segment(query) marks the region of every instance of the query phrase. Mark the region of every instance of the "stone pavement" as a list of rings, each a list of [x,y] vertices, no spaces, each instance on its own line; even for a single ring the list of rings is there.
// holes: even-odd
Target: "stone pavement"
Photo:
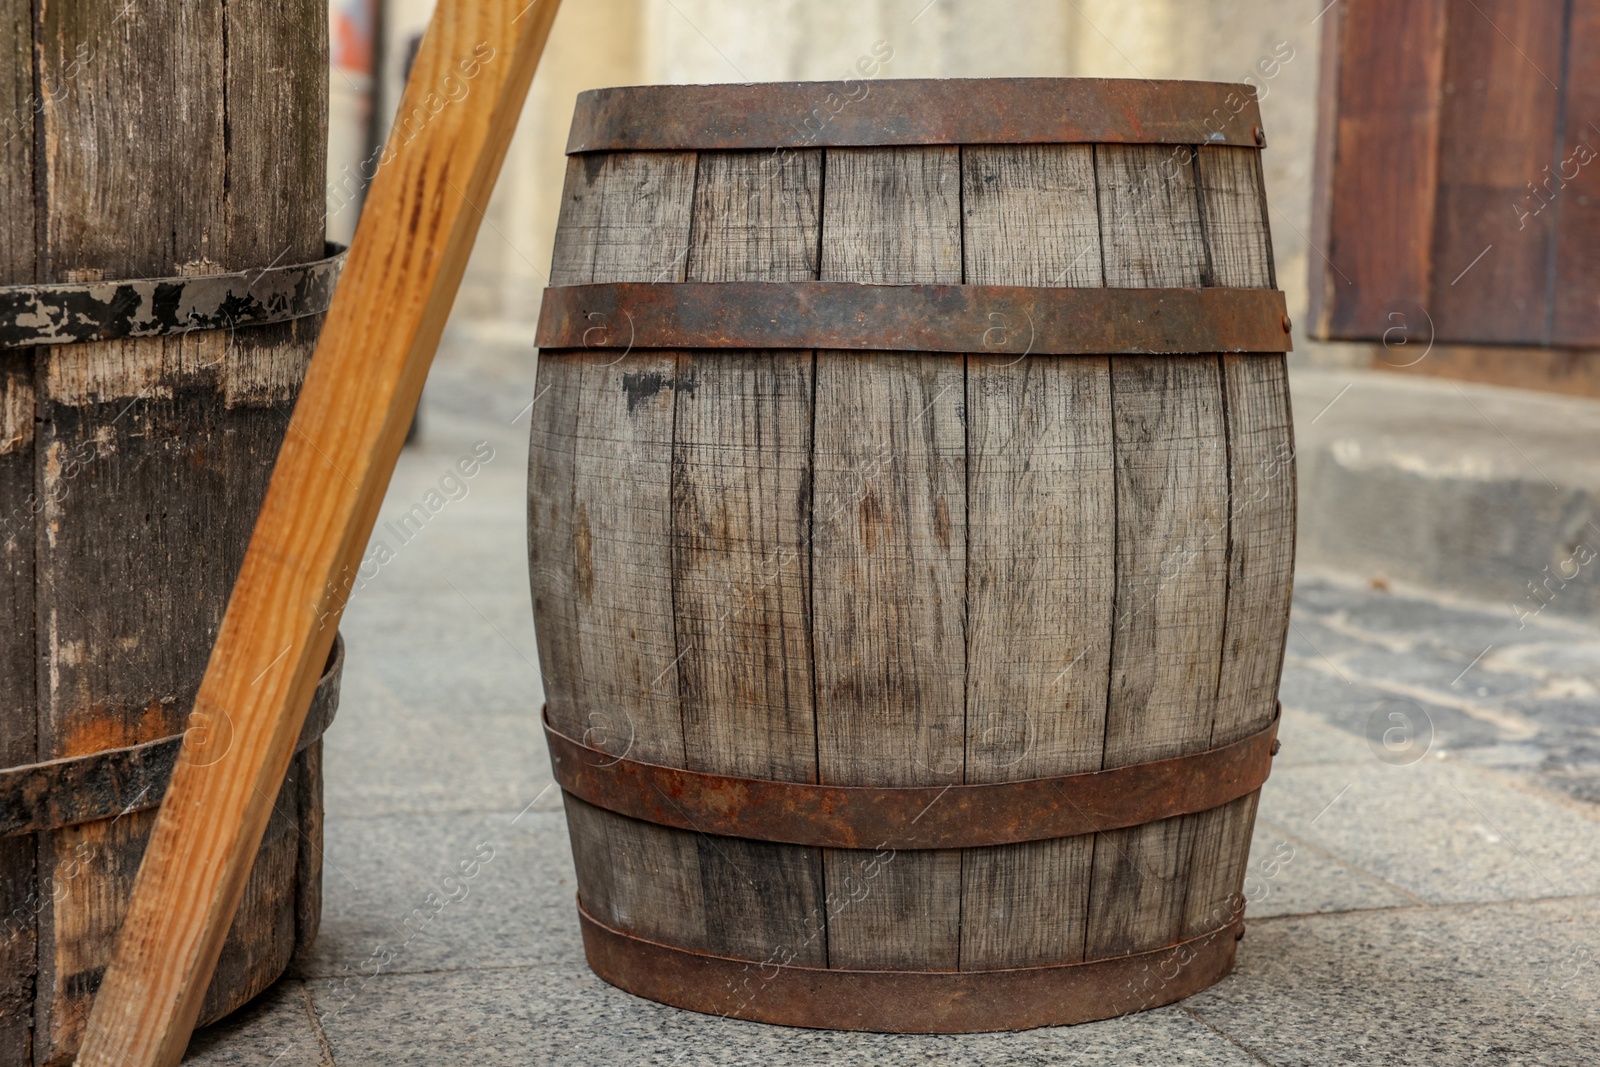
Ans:
[[[524,559],[525,446],[533,361],[475,360],[451,352],[431,381],[423,440],[403,457],[378,527],[394,555],[354,599],[344,624],[349,656],[339,716],[328,734],[326,867],[322,932],[315,950],[252,1007],[194,1037],[189,1062],[208,1065],[525,1064],[1334,1064],[1595,1064],[1600,1052],[1600,745],[1595,728],[1600,632],[1547,613],[1521,621],[1507,607],[1455,604],[1335,572],[1301,571],[1283,687],[1283,749],[1263,796],[1248,888],[1249,928],[1234,976],[1179,1005],[1103,1023],[1006,1035],[907,1037],[794,1030],[704,1017],[642,1001],[599,982],[582,962],[564,823],[536,723],[537,673]],[[404,541],[388,527],[433,488],[449,501]],[[445,477],[479,443],[480,471],[461,488]]]
[[[1300,560],[1348,569],[1379,569],[1387,575],[1536,613],[1600,622],[1600,401],[1369,370],[1303,370],[1294,373],[1292,385],[1300,485]]]

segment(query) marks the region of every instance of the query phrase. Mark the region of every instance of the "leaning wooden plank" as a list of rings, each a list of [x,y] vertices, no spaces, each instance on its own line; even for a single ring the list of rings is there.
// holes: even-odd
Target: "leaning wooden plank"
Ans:
[[[417,401],[487,200],[560,0],[446,0],[436,12],[417,58],[401,109],[432,116],[383,166],[371,191],[343,279],[323,331],[195,704],[192,733],[211,742],[177,767],[145,855],[124,927],[91,1014],[78,1063],[140,1067],[175,1064],[180,1059],[268,818]],[[465,80],[473,91],[444,105],[443,84]]]

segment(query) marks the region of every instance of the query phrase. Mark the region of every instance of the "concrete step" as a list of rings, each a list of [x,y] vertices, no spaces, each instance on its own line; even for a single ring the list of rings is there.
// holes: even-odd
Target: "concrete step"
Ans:
[[[1362,370],[1296,370],[1291,374],[1299,477],[1299,560],[1503,605],[1517,624],[1545,615],[1600,621],[1600,401]]]

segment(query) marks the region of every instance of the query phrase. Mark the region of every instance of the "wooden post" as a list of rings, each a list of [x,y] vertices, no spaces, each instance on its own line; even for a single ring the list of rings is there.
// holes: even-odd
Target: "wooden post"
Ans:
[[[320,316],[258,327],[4,350],[0,362],[0,768],[80,756],[178,734],[195,694],[321,322]],[[327,48],[323,0],[232,0],[227,5],[156,2],[59,5],[0,0],[0,142],[0,286],[209,274],[306,263],[323,257]],[[95,988],[108,960],[156,813],[142,810],[0,840],[0,1064],[58,1063],[76,1052]],[[296,902],[319,892],[314,850],[301,855],[301,843],[318,835],[318,799],[299,791],[315,776],[310,749],[295,763],[213,988],[200,1013],[209,1020],[233,1009],[276,979],[309,929],[296,929]]]
[[[230,738],[221,758],[179,762],[141,868],[131,908],[93,1010],[78,1064],[135,1067],[177,1064],[187,1044],[203,992],[268,817],[410,420],[522,103],[557,9],[558,0],[445,0],[433,18],[401,104],[401,119],[367,203],[340,288],[332,305],[194,707],[197,727]]]

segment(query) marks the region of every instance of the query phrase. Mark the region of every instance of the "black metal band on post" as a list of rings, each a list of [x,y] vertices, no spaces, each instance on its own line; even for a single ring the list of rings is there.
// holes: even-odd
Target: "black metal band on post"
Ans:
[[[800,1027],[895,1033],[965,1033],[1016,1030],[1105,1019],[1174,1002],[1213,984],[1232,970],[1243,923],[1239,917],[1214,930],[1150,951],[1084,962],[992,970],[944,971],[874,971],[795,966],[778,959],[744,960],[703,953],[638,937],[605,925],[585,910],[580,899],[578,906],[586,956],[592,969],[605,981],[642,997],[709,1014]]]
[[[997,846],[1117,829],[1213,809],[1257,790],[1269,775],[1279,717],[1240,741],[1188,755],[1079,774],[996,783],[896,787],[823,785],[721,775],[653,764],[610,754],[556,731],[545,714],[544,726],[555,779],[563,790],[595,806],[655,824],[715,835],[829,848],[922,850]]]
[[[1093,143],[1265,146],[1255,88],[1244,84],[1074,78],[997,78],[993,79],[901,79],[779,83],[648,86],[596,89],[579,94],[566,153],[656,150],[738,150],[970,144]]]
[[[324,258],[315,261],[224,274],[0,287],[0,349],[159,336],[194,331],[256,326],[310,316],[326,311],[345,260],[345,247],[327,242]]]
[[[0,838],[55,829],[159,807],[184,746],[186,734],[176,734],[142,744],[0,770]],[[294,752],[302,751],[320,738],[336,714],[343,663],[343,637],[338,635],[316,690]]]
[[[808,282],[604,283],[546,288],[535,338],[540,349],[796,349],[956,353],[1019,357],[1030,355],[1157,355],[1288,352],[1292,347],[1284,294],[1277,290],[1232,288],[1106,289],[980,285],[885,285],[812,281]]]

